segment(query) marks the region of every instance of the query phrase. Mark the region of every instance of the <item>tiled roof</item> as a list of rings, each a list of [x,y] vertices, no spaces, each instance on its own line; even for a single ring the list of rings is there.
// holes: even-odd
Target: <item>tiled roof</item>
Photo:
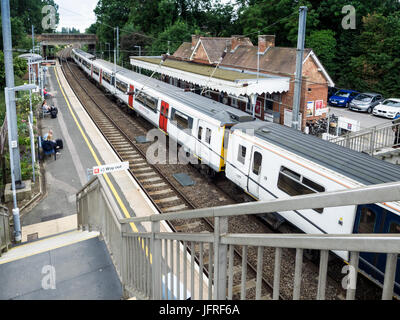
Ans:
[[[295,73],[296,57],[296,48],[278,47],[270,47],[264,54],[260,55],[260,71],[270,72],[274,73],[293,74]],[[241,69],[250,69],[257,70],[257,54],[258,48],[254,46],[240,46],[232,53],[228,52],[220,65],[223,66]],[[304,54],[304,60],[311,50],[311,49],[305,49]]]

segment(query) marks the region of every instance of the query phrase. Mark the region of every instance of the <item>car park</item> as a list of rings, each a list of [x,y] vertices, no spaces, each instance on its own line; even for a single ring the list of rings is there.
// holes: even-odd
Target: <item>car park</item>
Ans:
[[[374,107],[384,100],[383,96],[381,94],[373,93],[359,93],[349,104],[349,109],[355,111],[360,111],[365,112],[372,113]]]
[[[359,94],[359,92],[352,90],[348,90],[342,89],[338,91],[333,95],[328,100],[329,105],[334,106],[345,107],[349,107],[349,103]]]
[[[391,98],[385,100],[377,105],[373,110],[373,115],[385,117],[391,119],[393,119],[399,116],[400,116],[400,99],[396,98]]]

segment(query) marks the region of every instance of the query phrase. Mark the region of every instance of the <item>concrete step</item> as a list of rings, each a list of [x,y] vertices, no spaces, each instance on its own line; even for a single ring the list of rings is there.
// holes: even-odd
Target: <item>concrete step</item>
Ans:
[[[14,261],[23,259],[28,257],[59,248],[67,246],[99,236],[99,232],[90,232],[84,231],[74,230],[46,238],[41,240],[25,243],[18,246],[12,248],[7,252],[0,258],[0,265]]]

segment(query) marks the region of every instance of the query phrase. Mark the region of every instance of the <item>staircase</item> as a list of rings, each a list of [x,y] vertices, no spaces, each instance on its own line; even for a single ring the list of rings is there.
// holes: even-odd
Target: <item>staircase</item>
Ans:
[[[356,132],[350,132],[349,134],[329,139],[328,141],[332,142],[359,152],[364,152],[383,160],[396,164],[400,164],[400,149],[395,148],[400,146],[400,139],[395,140],[395,134],[400,135],[399,131],[395,131],[400,125],[400,123],[389,123],[387,124],[379,125]]]
[[[99,238],[99,232],[82,231],[74,229],[20,244],[11,248],[0,257],[0,300],[18,299],[43,300],[67,300],[71,299],[84,300],[117,300],[122,299],[122,287],[104,241]],[[40,224],[27,227],[30,231],[22,230],[23,234],[27,232],[32,232],[33,229],[39,230],[44,227]],[[56,225],[59,221],[53,219],[52,223]]]

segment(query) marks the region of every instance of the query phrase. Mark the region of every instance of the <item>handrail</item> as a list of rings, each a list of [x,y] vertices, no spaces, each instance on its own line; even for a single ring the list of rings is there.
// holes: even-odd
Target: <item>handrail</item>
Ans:
[[[392,147],[400,145],[400,138],[395,139],[395,134],[400,135],[399,129],[396,133],[394,129],[398,129],[400,125],[399,123],[384,123],[386,124],[379,125],[360,131],[355,132],[351,132],[345,135],[329,139],[328,141],[347,147],[356,151],[363,152],[367,152],[372,155],[377,151],[383,148],[388,147]]]
[[[7,251],[9,246],[11,245],[10,228],[9,217],[8,212],[8,208],[4,207],[5,206],[0,205],[0,257],[3,250]]]
[[[151,222],[178,219],[187,220],[187,219],[211,217],[222,217],[285,211],[307,209],[322,208],[362,204],[387,202],[400,200],[400,182],[393,182],[368,186],[351,189],[297,196],[272,200],[230,205],[217,207],[183,211],[176,213],[167,213],[160,215],[155,215],[144,217],[138,217],[125,219],[121,219],[120,223],[124,224],[134,222]]]
[[[388,234],[383,235],[373,234],[320,234],[316,235],[304,234],[236,234],[228,233],[228,217],[239,215],[313,208],[343,206],[370,203],[393,202],[400,199],[400,182],[389,183],[352,189],[293,197],[289,198],[202,209],[142,217],[123,219],[118,207],[103,177],[99,175],[88,182],[77,194],[77,201],[79,225],[98,229],[104,238],[126,294],[141,299],[200,299],[207,298],[222,300],[234,297],[233,282],[234,275],[233,256],[234,246],[242,246],[247,260],[247,247],[253,247],[256,253],[257,267],[255,298],[261,299],[262,285],[264,248],[275,248],[275,260],[273,298],[279,299],[279,282],[282,250],[289,248],[296,249],[295,271],[293,275],[293,299],[299,299],[301,290],[302,276],[301,270],[303,251],[309,249],[320,251],[320,269],[318,279],[317,299],[325,299],[326,277],[329,251],[335,250],[346,255],[350,265],[357,272],[349,273],[350,284],[344,288],[347,292],[346,299],[354,299],[357,280],[359,261],[363,259],[362,252],[375,252],[387,255],[385,271],[382,283],[382,299],[391,299],[394,293],[394,287],[400,293],[400,284],[395,282],[397,257],[400,253],[400,235]],[[160,221],[164,220],[214,217],[214,233],[173,233],[160,231]],[[145,222],[151,222],[151,231],[134,232],[129,225],[132,221],[139,224]],[[246,271],[242,271],[240,298],[246,299]],[[204,276],[203,268],[206,263],[212,268],[208,270],[208,277]],[[208,249],[208,263],[203,259]],[[196,254],[199,258],[198,264],[193,260]]]

